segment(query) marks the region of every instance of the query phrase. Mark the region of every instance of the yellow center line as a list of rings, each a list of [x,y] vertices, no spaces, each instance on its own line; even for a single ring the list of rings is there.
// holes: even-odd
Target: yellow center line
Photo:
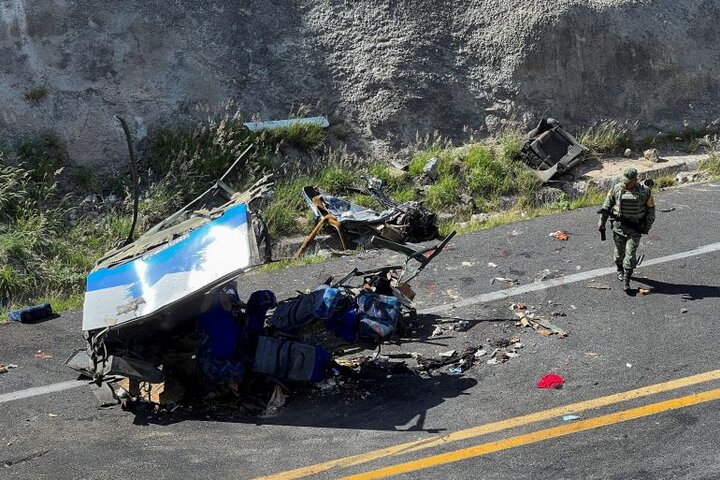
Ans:
[[[478,445],[395,465],[341,478],[341,480],[367,480],[384,478],[472,458],[495,452],[539,442],[550,439],[657,414],[664,412],[720,399],[720,388],[704,392],[664,401],[576,422],[571,424],[558,426],[488,443]]]
[[[417,451],[457,441],[497,432],[546,420],[571,413],[577,413],[643,397],[720,379],[720,369],[669,381],[559,407],[466,429],[444,435],[395,445],[365,453],[345,457],[257,478],[257,480],[292,480],[324,472],[334,468],[343,468],[369,462],[385,457],[413,451]]]

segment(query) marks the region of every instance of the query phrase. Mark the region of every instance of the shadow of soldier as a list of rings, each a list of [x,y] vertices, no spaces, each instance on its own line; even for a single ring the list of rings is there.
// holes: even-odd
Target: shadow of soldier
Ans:
[[[647,278],[633,278],[633,280],[641,284],[643,284],[651,288],[653,294],[678,295],[688,300],[695,300],[707,298],[720,298],[720,286],[690,284],[670,283]]]

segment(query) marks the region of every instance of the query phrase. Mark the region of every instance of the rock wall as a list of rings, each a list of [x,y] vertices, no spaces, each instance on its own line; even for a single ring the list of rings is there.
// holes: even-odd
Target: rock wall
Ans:
[[[107,168],[126,163],[125,147],[114,114],[125,114],[139,140],[162,126],[194,122],[231,100],[246,117],[282,118],[304,106],[352,132],[349,138],[354,147],[376,155],[414,142],[417,133],[438,132],[460,138],[465,127],[487,132],[499,128],[505,121],[529,122],[548,113],[574,128],[601,118],[637,121],[641,128],[663,129],[701,126],[719,117],[720,47],[720,3],[716,0],[558,0],[541,4],[511,0],[262,0],[197,2],[186,0],[131,1],[0,0],[0,137],[10,142],[22,135],[54,129],[65,139],[73,163]],[[46,85],[46,98],[26,100],[27,93]]]

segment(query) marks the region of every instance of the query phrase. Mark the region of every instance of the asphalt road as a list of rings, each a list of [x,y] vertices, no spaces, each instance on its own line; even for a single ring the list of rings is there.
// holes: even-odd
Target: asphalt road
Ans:
[[[22,399],[10,399],[27,389],[76,379],[61,363],[76,348],[83,348],[78,312],[35,325],[0,324],[0,363],[19,365],[0,377],[0,478],[60,479],[161,478],[250,478],[280,474],[270,478],[341,478],[381,478],[398,473],[398,478],[569,479],[583,478],[614,479],[720,478],[720,390],[720,352],[716,347],[716,326],[720,318],[720,185],[710,183],[684,187],[657,194],[658,219],[650,235],[643,238],[640,250],[647,257],[634,285],[650,288],[650,295],[625,295],[613,274],[601,269],[612,267],[611,242],[599,242],[594,209],[584,209],[457,237],[414,283],[419,311],[426,311],[413,341],[384,349],[434,354],[518,336],[525,346],[519,356],[499,365],[486,365],[486,358],[459,376],[441,370],[431,376],[384,373],[370,382],[370,397],[363,399],[332,391],[293,396],[280,414],[265,419],[240,415],[134,414],[117,409],[99,410],[90,389],[84,386]],[[367,252],[358,257],[336,259],[323,264],[243,278],[242,291],[271,287],[280,298],[316,285],[332,274],[342,274],[355,265],[381,265],[391,257],[387,252]],[[516,325],[510,303],[523,302],[570,334],[565,338],[545,337]],[[471,329],[428,339],[436,323],[453,322],[453,317],[470,321]],[[567,381],[561,390],[539,390],[535,383],[548,372],[562,375]],[[523,293],[494,277],[511,278],[528,289]],[[569,241],[559,241],[547,235],[558,229],[570,233]],[[565,421],[562,416],[570,412],[580,418]],[[439,305],[460,304],[440,312]],[[39,350],[52,358],[35,358]],[[494,301],[487,295],[503,291]]]

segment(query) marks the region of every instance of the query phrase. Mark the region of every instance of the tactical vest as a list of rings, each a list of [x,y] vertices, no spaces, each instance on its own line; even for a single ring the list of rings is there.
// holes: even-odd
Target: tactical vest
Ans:
[[[641,189],[634,189],[631,191],[625,190],[624,188],[620,190],[619,201],[619,213],[624,217],[632,221],[638,221],[645,215],[645,199]]]

